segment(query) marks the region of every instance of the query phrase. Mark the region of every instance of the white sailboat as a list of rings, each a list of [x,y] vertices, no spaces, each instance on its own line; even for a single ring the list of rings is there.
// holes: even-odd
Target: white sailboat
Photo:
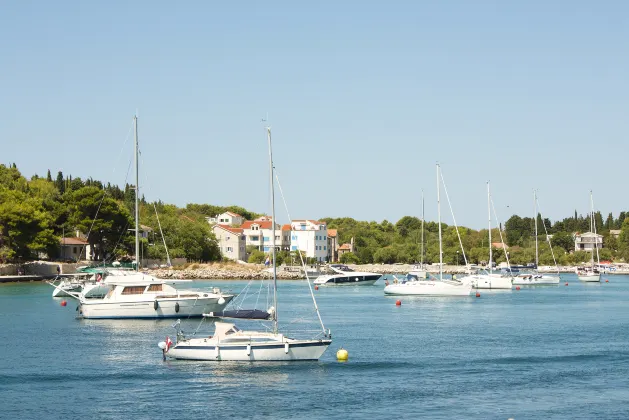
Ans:
[[[437,194],[438,214],[439,236],[439,255],[440,259],[439,270],[439,280],[424,280],[420,279],[416,280],[404,281],[387,285],[384,289],[385,295],[402,295],[425,296],[469,296],[472,288],[470,283],[463,283],[457,280],[443,280],[443,257],[442,240],[441,217],[440,194],[441,185],[440,174],[440,165],[437,163]]]
[[[510,275],[506,276],[499,273],[493,273],[493,255],[491,229],[491,202],[490,185],[487,181],[488,219],[488,230],[489,252],[489,271],[484,273],[478,273],[469,275],[462,278],[461,281],[471,283],[472,287],[478,289],[512,289],[512,279]]]
[[[70,293],[79,300],[79,315],[87,319],[156,318],[191,317],[201,317],[204,313],[222,311],[234,295],[224,294],[217,287],[210,291],[201,291],[186,289],[178,290],[174,285],[182,281],[164,280],[139,272],[140,267],[139,260],[135,268],[136,272],[123,272],[113,269],[97,287],[101,288],[104,284],[108,291],[103,298],[94,298],[89,295],[94,291],[90,288],[84,288],[82,292],[78,294]],[[134,115],[136,184],[135,191],[135,243],[136,261],[139,255],[139,188],[137,116]]]
[[[590,199],[591,205],[590,220],[591,230],[594,234],[594,241],[593,246],[591,250],[591,263],[590,267],[581,267],[577,268],[576,272],[577,276],[580,281],[589,282],[600,282],[600,271],[597,269],[600,265],[600,260],[599,256],[598,247],[596,225],[594,215],[594,207],[593,202],[592,191],[590,191]],[[597,263],[595,267],[594,260],[594,249],[596,249]]]
[[[527,273],[519,273],[513,280],[513,285],[558,285],[560,281],[560,275],[554,275],[542,274],[537,271],[539,264],[538,230],[537,219],[539,213],[537,203],[537,197],[535,189],[533,192],[534,196],[534,224],[535,246],[535,270]],[[548,237],[548,233],[546,230],[546,236],[552,253],[552,246]],[[546,229],[545,225],[543,229]]]
[[[273,282],[273,297],[274,307],[270,313],[273,320],[273,331],[242,330],[232,323],[222,322],[215,322],[215,331],[212,336],[200,338],[185,338],[178,329],[176,344],[173,344],[168,336],[166,341],[158,344],[163,353],[164,358],[213,361],[285,361],[318,360],[332,342],[330,333],[323,325],[309,279],[307,279],[314,305],[322,330],[316,338],[306,338],[302,339],[289,337],[279,332],[278,323],[278,306],[275,237],[275,223],[273,223],[272,246]],[[267,135],[269,150],[271,192],[272,214],[272,220],[275,221],[274,181],[274,171],[271,141],[271,129],[267,126]]]

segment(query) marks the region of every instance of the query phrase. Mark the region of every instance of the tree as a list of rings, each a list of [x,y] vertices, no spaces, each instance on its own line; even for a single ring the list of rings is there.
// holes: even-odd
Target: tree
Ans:
[[[50,169],[48,169],[47,174],[46,180],[49,182],[52,182],[52,179]]]
[[[59,192],[62,194],[65,192],[65,179],[64,181],[63,173],[60,171],[59,171],[56,178],[55,184]]]
[[[340,262],[344,264],[357,264],[360,262],[359,257],[355,254],[351,252],[347,252],[347,253],[342,254],[340,258]]]
[[[555,246],[559,246],[567,252],[569,252],[574,249],[574,240],[571,234],[566,232],[556,232],[551,239],[551,243]]]
[[[395,225],[398,232],[400,236],[405,237],[409,234],[410,231],[420,229],[421,227],[421,221],[418,217],[404,216]]]

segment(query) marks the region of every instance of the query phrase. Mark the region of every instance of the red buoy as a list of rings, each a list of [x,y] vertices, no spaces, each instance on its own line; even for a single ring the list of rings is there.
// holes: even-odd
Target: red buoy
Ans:
[[[401,306],[401,300],[397,300],[395,304],[397,305],[395,306]]]
[[[61,302],[61,306],[63,307],[67,306],[67,302],[66,300],[62,300]]]
[[[477,298],[481,296],[480,294],[481,293],[477,291],[476,294],[476,296]]]
[[[314,289],[317,290],[319,289],[318,285],[315,285]]]
[[[520,286],[516,286],[516,290],[520,290]]]
[[[605,282],[607,283],[610,281],[607,279],[605,279]]]
[[[569,283],[567,282],[566,281],[565,286],[568,286]]]

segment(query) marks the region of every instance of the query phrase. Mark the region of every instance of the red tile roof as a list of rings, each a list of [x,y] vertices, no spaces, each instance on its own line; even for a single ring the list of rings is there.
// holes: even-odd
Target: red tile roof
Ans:
[[[324,222],[308,219],[294,219],[296,220],[292,220],[292,222],[309,222],[315,225],[319,225],[324,224],[326,223]]]
[[[253,224],[260,226],[261,229],[272,229],[273,225],[271,221],[245,221],[241,226],[242,229],[250,229]]]
[[[494,242],[496,243],[492,243],[492,247],[498,249],[505,249],[507,248],[506,244],[500,243]]]
[[[337,229],[328,229],[328,236],[332,237],[336,237],[337,235]]]
[[[351,244],[347,243],[343,244],[338,248],[341,250],[349,250],[347,251],[351,250]]]
[[[241,234],[243,233],[243,229],[241,228],[236,228],[226,225],[219,224],[214,226],[217,227],[232,233],[237,234]]]
[[[87,245],[88,243],[89,242],[80,238],[72,237],[70,238],[60,238],[60,244],[63,245]]]
[[[225,212],[225,213],[233,217],[242,217],[242,216],[236,213],[231,212],[229,211]]]
[[[288,231],[292,230],[292,229],[290,224],[286,224],[282,226],[281,230],[284,231]]]

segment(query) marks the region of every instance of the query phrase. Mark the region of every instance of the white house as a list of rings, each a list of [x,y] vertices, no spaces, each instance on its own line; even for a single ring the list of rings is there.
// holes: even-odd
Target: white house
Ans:
[[[77,237],[67,237],[65,238],[60,238],[60,258],[63,260],[70,260],[74,261],[85,260],[90,260],[92,256],[90,250],[90,246],[87,240]]]
[[[596,248],[603,249],[603,236],[592,232],[588,232],[581,234],[575,234],[575,251],[591,251]]]
[[[232,212],[227,211],[227,212],[222,213],[213,217],[205,217],[209,224],[217,224],[235,226],[239,226],[243,224],[245,220],[243,216]]]
[[[327,225],[323,222],[311,220],[293,220],[291,223],[291,244],[290,249],[304,251],[307,258],[314,258],[320,262],[324,262],[328,261],[328,236]]]
[[[271,252],[273,231],[273,222],[269,220],[256,220],[252,221],[245,221],[241,226],[246,237],[246,246],[254,246],[259,250],[266,252]],[[290,226],[288,225],[280,226],[279,224],[275,224],[275,246],[276,250],[288,250],[290,243]]]
[[[233,260],[238,260],[245,261],[247,256],[246,253],[246,240],[242,228],[234,228],[227,225],[215,224],[212,229],[217,239],[223,257]]]

